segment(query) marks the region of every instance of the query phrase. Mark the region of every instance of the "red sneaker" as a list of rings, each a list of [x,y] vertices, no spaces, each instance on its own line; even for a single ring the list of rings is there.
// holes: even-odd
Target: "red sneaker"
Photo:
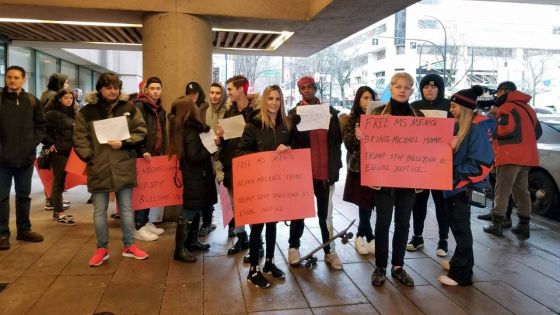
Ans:
[[[90,259],[89,262],[89,266],[94,267],[101,265],[105,260],[109,259],[110,256],[108,252],[108,249],[104,248],[98,248]]]
[[[141,260],[145,259],[149,257],[148,253],[140,249],[134,244],[123,248],[122,255],[124,257],[130,257]]]

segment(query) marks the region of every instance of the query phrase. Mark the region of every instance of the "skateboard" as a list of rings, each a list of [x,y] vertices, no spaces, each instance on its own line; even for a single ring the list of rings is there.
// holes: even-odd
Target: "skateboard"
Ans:
[[[353,238],[353,233],[348,231],[355,221],[355,219],[350,222],[350,223],[347,227],[339,232],[327,241],[314,249],[309,253],[300,258],[300,260],[295,264],[299,264],[303,263],[306,268],[310,269],[317,265],[318,258],[313,255],[317,252],[336,240],[337,238],[341,239],[342,244],[347,244],[349,240]]]

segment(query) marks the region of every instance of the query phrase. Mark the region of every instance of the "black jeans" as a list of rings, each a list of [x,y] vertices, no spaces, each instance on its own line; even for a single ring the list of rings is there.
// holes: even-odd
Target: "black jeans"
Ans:
[[[376,215],[375,234],[376,238],[375,247],[375,262],[377,267],[383,268],[387,268],[388,253],[389,245],[389,230],[393,214],[394,207],[395,217],[394,231],[392,245],[392,258],[391,262],[393,266],[403,266],[405,253],[410,225],[410,217],[415,198],[415,190],[404,188],[383,188],[375,191],[375,201]]]
[[[261,244],[261,236],[265,223],[255,224],[251,225],[250,240],[250,248],[249,252],[250,258],[250,266],[256,266],[258,265],[260,242]],[[270,223],[266,223],[266,258],[272,259],[274,256],[276,237],[276,222],[272,222]]]
[[[145,226],[149,221],[149,215],[150,209],[141,209],[134,211],[134,216],[135,226],[136,230],[138,230]]]
[[[202,225],[203,227],[207,227],[211,226],[212,222],[212,217],[214,210],[214,206],[210,206],[210,207],[202,211]]]
[[[356,236],[359,237],[365,237],[368,242],[374,239],[374,237],[370,221],[373,210],[372,208],[361,208],[360,206],[359,211],[359,223]]]
[[[26,231],[31,229],[31,223],[29,218],[31,199],[29,196],[31,192],[31,186],[33,170],[34,166],[32,164],[20,167],[0,166],[0,236],[10,236],[9,223],[10,211],[9,198],[13,178],[15,191],[16,221],[17,231]]]
[[[330,201],[329,196],[331,185],[325,180],[317,180],[313,179],[314,192],[317,202],[317,211],[323,244],[330,239],[330,233],[327,225],[328,207]],[[289,246],[291,248],[300,248],[300,239],[303,234],[304,228],[304,219],[291,221],[290,229]],[[330,253],[330,245],[326,245],[323,250],[326,254]]]
[[[470,226],[470,206],[468,203],[468,197],[466,191],[462,191],[456,195],[450,197],[445,200],[445,208],[449,219],[450,227],[455,239],[457,245],[450,263],[450,269],[447,275],[461,285],[472,285],[472,279],[474,262],[473,249],[473,241],[472,232]]]
[[[65,167],[68,160],[68,156],[54,152],[50,152],[50,157],[51,165],[54,176],[52,185],[51,198],[51,202],[54,208],[54,213],[56,214],[64,211],[63,206],[63,197],[62,195],[64,191],[67,172],[65,171]]]
[[[427,205],[430,193],[429,188],[417,194],[414,204],[412,213],[413,217],[413,225],[414,235],[418,236],[422,236],[427,212]],[[436,215],[439,231],[439,239],[447,239],[449,232],[449,224],[445,209],[445,201],[443,197],[443,192],[440,190],[431,190],[432,197],[434,201]]]

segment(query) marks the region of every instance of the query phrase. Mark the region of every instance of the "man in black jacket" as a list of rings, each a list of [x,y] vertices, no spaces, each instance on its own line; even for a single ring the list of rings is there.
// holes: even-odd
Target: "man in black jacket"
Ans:
[[[427,204],[430,193],[431,192],[435,207],[439,230],[439,240],[436,252],[437,256],[443,257],[447,255],[448,249],[447,239],[449,232],[449,224],[445,213],[443,193],[441,190],[431,190],[427,189],[417,194],[412,212],[414,234],[406,248],[409,251],[415,251],[424,246],[424,243],[422,235],[427,211]],[[439,117],[451,117],[450,110],[450,101],[444,97],[445,88],[443,78],[437,74],[427,74],[420,82],[420,90],[423,98],[410,104],[412,108],[423,111],[425,116],[435,116],[438,111]],[[437,111],[433,115],[426,111]]]
[[[9,238],[10,234],[9,225],[9,214],[10,210],[9,201],[10,192],[13,178],[15,184],[16,200],[16,212],[17,240],[33,242],[41,242],[43,238],[40,234],[31,231],[31,224],[29,216],[31,200],[30,196],[33,170],[33,164],[36,154],[36,148],[44,136],[46,125],[43,109],[38,99],[32,95],[25,92],[22,88],[25,82],[25,70],[18,66],[9,66],[5,75],[6,85],[0,95],[0,250],[6,250],[10,248]]]

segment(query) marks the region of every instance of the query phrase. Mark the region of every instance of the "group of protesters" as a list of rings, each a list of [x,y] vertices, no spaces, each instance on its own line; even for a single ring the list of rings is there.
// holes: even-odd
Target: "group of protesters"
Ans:
[[[175,260],[191,263],[197,260],[193,252],[208,250],[210,246],[198,240],[217,228],[212,222],[214,206],[218,202],[216,183],[222,183],[227,188],[230,199],[234,201],[233,159],[249,153],[272,151],[283,154],[290,149],[310,149],[312,179],[325,262],[333,269],[343,269],[343,264],[331,239],[334,235],[332,198],[342,163],[342,143],[347,148],[347,174],[342,199],[358,206],[358,228],[355,246],[359,254],[375,254],[375,267],[371,280],[373,286],[382,286],[386,279],[389,251],[389,230],[394,212],[394,231],[392,243],[391,276],[406,286],[414,286],[414,281],[404,268],[405,251],[416,251],[425,244],[422,236],[430,191],[434,201],[439,232],[436,255],[443,258],[449,253],[447,240],[450,228],[457,244],[452,260],[440,263],[449,272],[438,279],[444,285],[471,285],[474,263],[470,213],[472,194],[483,190],[484,183],[494,168],[496,173],[495,204],[491,216],[492,223],[483,230],[497,236],[503,236],[506,208],[511,195],[518,208],[519,224],[511,230],[524,238],[529,238],[530,200],[527,187],[529,168],[539,163],[535,140],[540,136],[540,126],[533,109],[527,105],[530,97],[516,89],[512,81],[498,85],[496,105],[486,116],[478,111],[477,100],[484,90],[479,86],[459,91],[448,100],[444,97],[445,87],[443,79],[437,74],[428,74],[418,83],[423,99],[409,104],[415,80],[406,72],[395,73],[390,82],[391,99],[380,106],[370,106],[379,96],[368,86],[358,87],[350,114],[342,114],[330,105],[328,129],[299,130],[302,118],[298,113],[298,107],[322,104],[316,96],[317,86],[313,77],[305,76],[296,82],[302,99],[287,112],[282,89],[276,85],[266,87],[261,94],[248,94],[249,82],[242,74],[229,78],[225,86],[213,82],[207,94],[198,82],[187,83],[184,95],[174,100],[167,112],[162,103],[163,83],[157,76],[141,82],[139,92],[131,102],[122,89],[122,82],[116,73],[105,73],[100,76],[92,93],[87,94],[83,108],[73,90],[68,90],[68,76],[53,74],[49,81],[49,89],[39,100],[23,90],[26,72],[20,66],[9,66],[5,74],[6,84],[0,97],[0,251],[9,249],[9,199],[12,177],[15,181],[17,240],[40,242],[44,238],[32,230],[29,217],[31,180],[37,147],[41,142],[49,153],[54,178],[48,205],[53,211],[53,220],[64,225],[74,225],[77,221],[66,211],[70,206],[62,197],[66,175],[65,167],[72,148],[86,166],[88,192],[92,193],[93,219],[98,247],[88,263],[93,267],[102,265],[109,258],[107,213],[110,193],[114,193],[119,211],[123,245],[122,256],[143,260],[150,256],[137,246],[134,240],[153,241],[166,231],[149,221],[149,209],[132,210],[132,190],[137,184],[135,168],[137,157],[149,161],[156,156],[176,156],[183,185],[183,202],[176,230],[173,256]],[[447,191],[405,187],[366,186],[361,184],[360,149],[364,134],[359,125],[360,115],[425,116],[426,110],[439,111],[455,121],[454,142],[449,144],[453,155],[452,189]],[[276,222],[264,222],[250,225],[250,233],[232,218],[227,235],[237,240],[226,253],[231,256],[249,249],[243,260],[250,265],[247,281],[261,288],[270,287],[270,281],[264,274],[283,280],[285,274],[274,262],[276,238]],[[123,140],[109,139],[101,141],[95,127],[97,121],[124,116],[130,137]],[[305,227],[303,218],[289,222],[288,264],[301,264],[300,243]],[[241,137],[226,138],[220,120],[242,115],[245,125]],[[210,150],[201,138],[211,131],[217,150]],[[413,218],[413,236],[408,243],[411,213]],[[376,217],[374,230],[371,225],[373,211]],[[265,261],[261,271],[259,260],[264,257]],[[265,240],[261,235],[266,225]]]

